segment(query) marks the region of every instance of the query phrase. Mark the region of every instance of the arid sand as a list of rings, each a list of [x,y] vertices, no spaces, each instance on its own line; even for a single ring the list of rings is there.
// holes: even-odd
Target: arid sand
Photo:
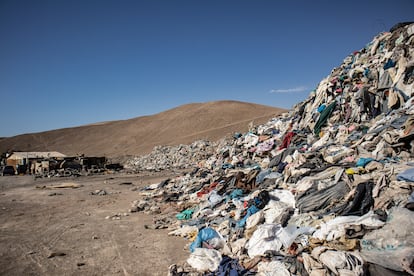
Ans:
[[[152,223],[152,216],[141,213],[129,213],[125,216],[132,201],[140,198],[139,193],[132,189],[161,181],[172,176],[172,173],[159,173],[155,175],[114,174],[86,176],[75,178],[55,178],[34,180],[33,176],[10,176],[0,177],[0,275],[166,275],[170,264],[183,261],[189,256],[185,249],[186,243],[182,238],[167,236],[168,229],[160,230],[145,229],[144,225]],[[83,185],[78,188],[43,189],[38,187],[72,183]],[[105,190],[108,195],[91,195],[95,190]],[[121,213],[120,219],[105,218]]]

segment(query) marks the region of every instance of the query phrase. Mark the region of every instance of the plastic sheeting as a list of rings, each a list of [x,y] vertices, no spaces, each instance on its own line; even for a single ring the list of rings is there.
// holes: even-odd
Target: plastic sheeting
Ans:
[[[412,227],[414,224],[414,212],[404,208],[396,207],[390,211],[388,222],[382,228],[366,234],[361,241],[361,255],[366,261],[377,264],[396,271],[406,271],[414,274],[412,266],[414,262],[414,228]]]
[[[219,233],[212,228],[208,227],[206,228],[204,228],[199,231],[197,236],[195,240],[190,246],[190,251],[193,252],[194,252],[196,248],[200,248],[201,247],[203,242],[208,242],[209,240],[216,239],[220,239],[221,237]]]

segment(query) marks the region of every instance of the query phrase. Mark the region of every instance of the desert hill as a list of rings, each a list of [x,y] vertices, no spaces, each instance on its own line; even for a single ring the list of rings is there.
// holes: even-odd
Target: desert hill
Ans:
[[[144,116],[126,120],[106,122],[70,128],[59,129],[50,131],[20,135],[0,140],[0,152],[15,151],[58,151],[68,155],[83,154],[93,156],[104,156],[113,157],[127,155],[139,155],[149,153],[156,145],[168,145],[187,144],[199,139],[214,141],[236,132],[247,132],[248,125],[252,120],[255,125],[265,123],[268,119],[285,111],[284,109],[250,103],[235,101],[215,101],[204,103],[193,103],[184,105],[150,116]]]

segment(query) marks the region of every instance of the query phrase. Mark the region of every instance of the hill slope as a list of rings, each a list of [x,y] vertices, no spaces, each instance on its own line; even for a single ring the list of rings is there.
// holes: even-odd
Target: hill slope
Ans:
[[[249,124],[252,120],[256,124],[264,123],[270,118],[285,111],[279,108],[249,103],[234,101],[217,101],[214,102],[186,104],[154,115],[139,117],[127,120],[106,122],[102,123],[29,134],[20,135],[0,140],[0,153],[12,150],[19,151],[58,151],[68,155],[82,154],[99,156],[104,155],[110,157],[126,155],[140,155],[150,152],[155,145],[172,145],[190,143],[199,139],[217,140],[234,132],[243,132],[247,130]]]

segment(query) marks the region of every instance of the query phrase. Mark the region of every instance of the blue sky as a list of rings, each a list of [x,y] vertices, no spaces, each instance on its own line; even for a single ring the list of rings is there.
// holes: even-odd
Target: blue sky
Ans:
[[[112,120],[118,120],[153,114],[187,103],[229,99],[288,108],[305,99],[323,78],[349,54],[364,47],[378,33],[389,30],[397,22],[414,21],[414,0],[376,1],[330,1],[202,0],[198,1],[152,0],[142,1],[66,0],[0,0],[0,90],[3,119],[0,129],[0,136],[11,136]]]

